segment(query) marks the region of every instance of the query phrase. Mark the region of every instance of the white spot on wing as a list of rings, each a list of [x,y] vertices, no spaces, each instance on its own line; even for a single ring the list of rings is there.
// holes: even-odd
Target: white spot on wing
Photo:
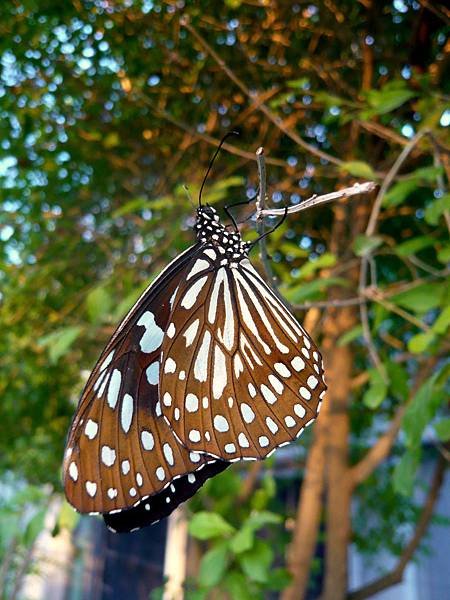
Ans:
[[[97,485],[95,482],[87,481],[86,480],[85,488],[86,486],[86,490],[89,496],[94,497],[96,493],[97,489]]]
[[[277,424],[275,423],[271,417],[267,417],[266,420],[266,424],[272,434],[276,434],[278,430],[279,429]]]
[[[114,354],[115,350],[111,351],[102,363],[99,368],[99,372],[103,371],[111,362],[113,358]]]
[[[117,402],[118,396],[120,391],[121,381],[122,378],[121,373],[118,369],[114,369],[110,379],[107,396],[107,403],[111,409],[115,409]]]
[[[277,362],[279,363],[275,363],[274,367],[278,374],[286,378],[290,377],[291,373],[284,363]]]
[[[156,324],[154,314],[149,311],[145,311],[142,315],[136,325],[145,327],[145,332],[139,342],[141,350],[145,353],[150,353],[156,350],[160,347],[163,340],[164,334],[163,330]]]
[[[77,481],[78,477],[78,469],[76,464],[74,463],[76,462],[71,462],[69,468],[69,474],[73,481]]]
[[[94,439],[97,434],[98,430],[98,423],[90,419],[89,419],[86,424],[85,429],[85,434],[90,440]]]
[[[260,387],[262,395],[269,404],[274,404],[277,400],[276,396],[275,395],[266,385],[262,384]]]
[[[101,459],[104,465],[108,466],[106,467],[111,467],[114,463],[116,459],[116,453],[114,449],[106,445],[104,445],[103,447],[102,445],[101,455]]]
[[[243,448],[248,448],[249,446],[249,442],[247,438],[244,433],[241,432],[238,436],[238,441],[239,445]]]
[[[169,357],[165,362],[164,368],[164,372],[165,374],[174,373],[176,370],[176,363],[173,359]]]
[[[196,412],[198,412],[197,411],[199,407],[199,402],[198,397],[194,394],[190,393],[186,395],[185,402],[185,406],[187,411],[191,413]]]
[[[216,415],[214,418],[214,427],[217,431],[221,432],[225,432],[229,430],[229,425],[227,419],[221,415]]]
[[[193,442],[199,442],[200,440],[200,433],[198,430],[194,429],[191,429],[189,433],[189,440]]]
[[[159,382],[159,361],[154,361],[146,370],[146,374],[147,380],[150,385],[157,385]]]
[[[143,430],[141,433],[141,439],[142,445],[144,449],[149,451],[153,449],[154,447],[154,439],[153,435],[149,431]]]
[[[207,380],[207,374],[209,355],[209,351],[211,339],[211,335],[208,329],[204,334],[202,342],[197,354],[197,357],[194,366],[194,376],[197,381],[204,382]]]
[[[240,407],[241,413],[243,418],[246,423],[252,423],[255,418],[255,414],[249,405],[245,403],[241,403]]]
[[[304,369],[305,367],[305,363],[303,359],[299,356],[297,356],[293,358],[291,362],[292,367],[298,372]]]
[[[295,404],[294,407],[294,411],[297,416],[301,418],[302,418],[305,416],[306,412],[305,408],[300,404]]]
[[[208,278],[209,277],[205,276],[197,280],[193,285],[189,287],[183,298],[181,302],[181,306],[187,310],[193,307],[196,301]]]
[[[193,342],[197,334],[198,329],[199,325],[199,319],[195,319],[189,326],[185,331],[183,334],[186,340],[186,347],[189,347]]]
[[[129,394],[125,394],[122,401],[121,412],[121,425],[124,432],[127,434],[130,428],[133,416],[134,401],[132,396]]]
[[[192,277],[198,273],[207,269],[210,267],[210,263],[206,260],[200,258],[198,259],[197,259],[188,275],[187,274],[186,280],[188,280]]]
[[[167,442],[163,446],[163,452],[166,459],[169,465],[173,466],[174,464],[174,460],[173,451],[171,447]]]
[[[227,383],[227,378],[226,361],[225,356],[220,348],[216,343],[214,351],[213,385],[212,386],[214,399],[219,399],[222,395]]]

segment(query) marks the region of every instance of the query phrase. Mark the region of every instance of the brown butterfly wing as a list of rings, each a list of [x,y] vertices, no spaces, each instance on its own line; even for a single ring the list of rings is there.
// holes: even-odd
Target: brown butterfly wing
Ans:
[[[189,449],[231,461],[264,458],[277,447],[294,440],[317,416],[326,388],[323,378],[323,366],[320,354],[310,337],[253,268],[247,258],[232,267],[211,249],[204,249],[178,289],[170,320],[176,335],[164,338],[160,384],[163,413],[178,439]]]
[[[148,289],[119,326],[100,358],[86,385],[68,437],[63,468],[65,492],[68,500],[78,511],[108,513],[129,508],[147,498],[162,492],[174,479],[196,471],[213,459],[190,451],[179,444],[163,417],[159,402],[158,383],[161,348],[171,308],[171,300],[193,258],[197,253],[198,247],[194,246],[186,253],[177,258]]]

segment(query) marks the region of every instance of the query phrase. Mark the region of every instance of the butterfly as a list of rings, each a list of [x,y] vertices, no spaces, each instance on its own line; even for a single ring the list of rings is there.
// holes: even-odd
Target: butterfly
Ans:
[[[326,390],[322,358],[312,339],[251,264],[248,255],[255,242],[244,242],[236,226],[234,232],[221,223],[217,211],[199,200],[195,226],[197,242],[174,259],[144,292],[120,324],[101,355],[85,386],[68,436],[63,466],[65,494],[68,500],[80,513],[101,513],[112,531],[129,531],[153,523],[169,514],[198,490],[208,478],[215,476],[235,461],[264,459],[276,449],[296,439],[317,416]]]

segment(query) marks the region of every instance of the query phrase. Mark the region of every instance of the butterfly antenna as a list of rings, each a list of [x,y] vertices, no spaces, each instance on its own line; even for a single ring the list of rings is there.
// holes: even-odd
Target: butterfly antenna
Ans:
[[[239,135],[239,132],[235,131],[231,131],[224,135],[220,142],[218,147],[215,152],[211,160],[201,186],[199,194],[199,207],[203,206],[202,205],[201,198],[203,189],[207,179],[215,160],[223,145],[226,140],[233,135]]]

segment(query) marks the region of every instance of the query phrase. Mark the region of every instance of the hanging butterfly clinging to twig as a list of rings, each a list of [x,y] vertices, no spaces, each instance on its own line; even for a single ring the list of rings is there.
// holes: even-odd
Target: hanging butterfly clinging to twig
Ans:
[[[222,471],[233,461],[263,459],[276,448],[296,439],[318,414],[325,391],[321,356],[313,341],[250,263],[248,253],[255,244],[243,241],[237,228],[230,230],[221,223],[215,208],[202,204],[200,191],[195,228],[197,242],[174,260],[146,290],[120,324],[102,354],[86,384],[68,436],[64,461],[64,483],[67,499],[79,512],[102,513],[107,524],[115,531],[129,531],[156,521],[169,514],[182,502],[191,497],[207,479]]]

